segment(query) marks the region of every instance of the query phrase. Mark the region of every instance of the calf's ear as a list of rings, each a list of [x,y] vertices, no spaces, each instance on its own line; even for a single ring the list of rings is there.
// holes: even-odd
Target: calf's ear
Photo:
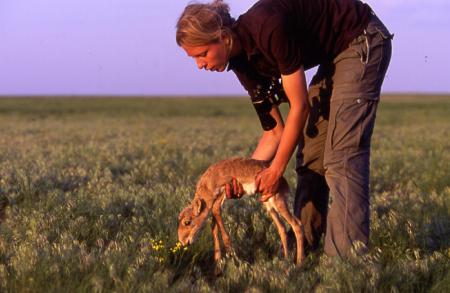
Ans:
[[[204,203],[202,199],[198,198],[197,198],[193,200],[192,204],[193,214],[194,216],[198,216],[200,214],[204,207]]]

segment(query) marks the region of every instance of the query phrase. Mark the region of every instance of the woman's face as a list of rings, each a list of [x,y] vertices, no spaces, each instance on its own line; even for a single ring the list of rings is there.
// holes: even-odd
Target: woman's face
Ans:
[[[201,46],[190,46],[182,45],[182,47],[186,52],[188,56],[192,57],[195,61],[198,68],[207,70],[212,71],[222,72],[226,69],[228,62],[228,51],[224,41],[218,42],[207,45]]]

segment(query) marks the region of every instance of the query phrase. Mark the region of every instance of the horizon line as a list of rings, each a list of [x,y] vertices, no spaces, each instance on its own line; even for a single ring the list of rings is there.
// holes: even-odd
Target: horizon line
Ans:
[[[31,95],[19,94],[14,94],[8,95],[0,94],[0,99],[17,98],[17,99],[36,98],[36,99],[43,98],[59,98],[63,99],[78,98],[136,98],[154,99],[163,98],[190,98],[188,99],[197,98],[225,98],[246,99],[250,97],[247,95],[229,94],[231,95],[221,94],[217,95],[199,94],[188,94],[184,95],[176,94],[159,94],[161,95],[153,94],[85,94],[53,94],[49,95],[43,94],[35,94]],[[408,92],[383,92],[380,96],[412,96],[410,95],[419,96],[423,95],[436,96],[450,96],[450,92]]]

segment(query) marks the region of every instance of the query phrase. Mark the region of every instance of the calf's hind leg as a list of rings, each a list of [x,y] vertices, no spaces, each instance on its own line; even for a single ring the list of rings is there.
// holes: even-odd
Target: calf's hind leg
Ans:
[[[287,204],[285,200],[287,194],[280,194],[280,193],[269,199],[273,201],[273,204],[277,212],[282,215],[282,216],[289,224],[292,228],[296,237],[296,246],[297,250],[295,263],[298,265],[302,262],[304,256],[303,249],[303,234],[301,222],[289,212]]]
[[[272,198],[265,202],[264,201],[264,205],[266,209],[271,217],[276,227],[282,243],[284,257],[287,259],[288,255],[287,234],[285,226],[279,216],[279,215],[275,209],[274,210],[273,202]]]

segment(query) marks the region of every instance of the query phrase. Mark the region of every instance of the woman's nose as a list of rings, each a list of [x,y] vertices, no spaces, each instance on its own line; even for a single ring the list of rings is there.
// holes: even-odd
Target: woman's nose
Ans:
[[[202,69],[205,68],[206,65],[204,61],[197,59],[196,61],[198,69]]]

